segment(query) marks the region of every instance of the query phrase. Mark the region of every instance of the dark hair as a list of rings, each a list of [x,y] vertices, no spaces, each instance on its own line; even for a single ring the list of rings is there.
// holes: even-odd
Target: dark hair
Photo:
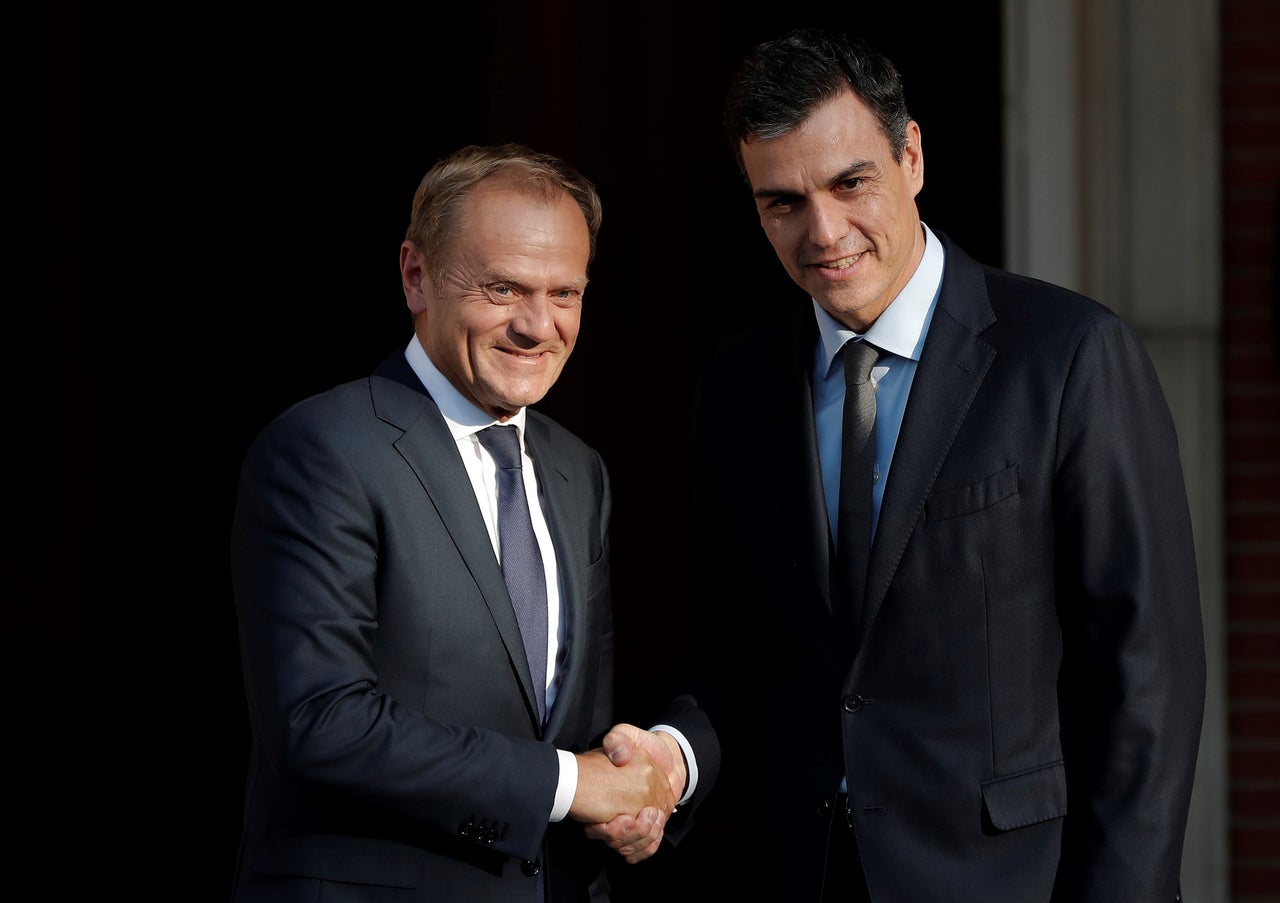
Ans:
[[[747,140],[776,138],[790,131],[848,85],[873,114],[889,142],[895,161],[900,161],[906,143],[906,126],[910,120],[899,73],[891,61],[861,38],[818,28],[797,28],[776,39],[759,44],[742,61],[732,79],[724,107],[723,128],[735,158],[742,167],[741,143]]]
[[[406,238],[414,244],[427,261],[433,279],[440,278],[439,268],[433,265],[456,228],[461,203],[476,186],[490,179],[502,179],[519,190],[544,201],[554,201],[560,192],[569,195],[582,210],[589,232],[589,261],[594,258],[602,214],[601,202],[595,185],[560,159],[515,143],[491,146],[468,145],[441,159],[425,174],[415,193]]]

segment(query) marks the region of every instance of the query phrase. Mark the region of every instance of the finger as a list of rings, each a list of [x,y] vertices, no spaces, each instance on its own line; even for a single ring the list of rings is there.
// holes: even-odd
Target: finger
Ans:
[[[634,815],[624,814],[616,817],[607,823],[585,826],[585,833],[589,838],[601,841],[611,848],[620,852],[625,848],[629,851],[638,848],[642,841],[646,842],[653,835],[652,825],[647,822],[641,824]]]
[[[636,816],[633,829],[627,837],[619,851],[625,854],[629,854],[642,850],[661,838],[665,824],[665,820],[659,810],[651,807],[647,807]]]
[[[659,842],[641,852],[624,857],[624,861],[630,865],[634,865],[647,859],[654,855],[661,843]]]
[[[665,822],[660,812],[652,807],[647,807],[633,818],[628,818],[629,824],[616,826],[610,825],[610,834],[617,843],[612,846],[619,852],[626,855],[650,846],[654,840],[661,837]]]
[[[663,834],[659,833],[658,837],[654,839],[652,843],[642,849],[624,855],[624,861],[629,864],[633,865],[650,857],[655,854],[661,845]]]

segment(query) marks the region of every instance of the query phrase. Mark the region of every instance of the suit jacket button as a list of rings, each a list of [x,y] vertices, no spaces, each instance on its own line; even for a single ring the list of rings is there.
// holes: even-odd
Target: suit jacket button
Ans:
[[[540,873],[541,867],[540,859],[534,859],[532,860],[525,860],[521,862],[521,872],[528,877],[535,877]]]
[[[825,798],[821,798],[816,808],[816,814],[820,816],[826,816],[830,814],[831,806],[831,801]]]
[[[845,697],[843,701],[843,710],[849,713],[856,713],[863,707],[864,701],[860,695],[854,694]]]

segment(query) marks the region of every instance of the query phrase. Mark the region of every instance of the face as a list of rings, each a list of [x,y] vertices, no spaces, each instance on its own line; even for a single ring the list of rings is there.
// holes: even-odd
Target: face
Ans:
[[[895,163],[888,140],[871,112],[848,88],[822,106],[796,128],[781,137],[742,143],[742,155],[762,226],[777,255],[790,277],[841,324],[863,333],[908,282],[922,256],[924,241],[915,199],[923,184],[923,162],[918,125],[909,122],[902,160]]]
[[[520,408],[539,401],[556,381],[574,346],[578,332],[590,249],[587,224],[579,206],[565,193],[548,204],[505,185],[481,183],[465,200],[456,236],[446,246],[442,260],[425,262],[411,241],[401,247],[402,280],[408,306],[414,316],[416,334],[434,364],[466,398],[499,420],[506,420]],[[439,273],[439,290],[430,276]]]

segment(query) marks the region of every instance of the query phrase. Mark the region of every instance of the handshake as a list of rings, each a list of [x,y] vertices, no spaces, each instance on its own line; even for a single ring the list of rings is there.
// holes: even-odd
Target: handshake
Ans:
[[[603,841],[631,864],[643,861],[658,850],[668,818],[686,788],[687,769],[683,754],[675,738],[664,731],[647,731],[628,724],[617,724],[605,735],[601,747],[577,755],[578,785],[568,816],[586,824],[586,836]]]

